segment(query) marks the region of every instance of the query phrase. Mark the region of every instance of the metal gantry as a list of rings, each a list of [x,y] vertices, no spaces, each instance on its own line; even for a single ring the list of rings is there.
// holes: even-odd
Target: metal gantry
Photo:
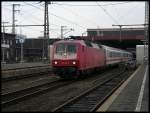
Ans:
[[[44,10],[44,39],[43,39],[43,52],[42,52],[42,58],[44,62],[44,59],[46,59],[49,60],[49,58],[48,58],[48,45],[49,45],[49,16],[48,16],[48,4],[50,4],[50,2],[47,1],[45,1],[45,4],[44,7],[45,7],[45,10]],[[47,51],[47,52],[46,51]],[[46,54],[47,53],[47,54]]]
[[[15,34],[15,20],[16,22],[15,17],[15,13],[18,11],[19,13],[20,10],[15,10],[16,5],[17,6],[20,6],[20,4],[11,4],[13,5],[12,14],[12,34]]]
[[[145,26],[144,27],[145,31],[144,38],[145,38],[144,45],[144,62],[146,58],[147,60],[148,58],[148,50],[147,46],[149,42],[148,27],[149,29],[149,4],[147,0],[145,3]]]
[[[148,40],[148,33],[149,19],[149,6],[148,2],[145,2],[145,38],[147,42]]]
[[[121,37],[122,27],[125,26],[145,26],[149,24],[131,24],[129,25],[111,25],[114,26],[119,26],[120,30],[120,43],[122,41]]]

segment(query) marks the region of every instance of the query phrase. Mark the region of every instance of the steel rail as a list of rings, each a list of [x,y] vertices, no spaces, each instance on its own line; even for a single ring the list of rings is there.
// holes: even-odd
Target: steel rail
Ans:
[[[14,70],[12,71],[17,70],[25,69],[32,68],[45,67],[49,67],[51,65],[47,64],[49,65],[38,66],[34,66],[22,67],[14,68],[6,69],[2,69],[2,72],[9,71]]]
[[[3,94],[2,96],[2,104],[1,102],[2,107],[6,107],[14,103],[16,104],[17,103],[33,96],[33,95],[35,96],[41,93],[44,93],[46,91],[53,90],[60,87],[73,83],[73,81],[65,82],[57,82],[62,80],[58,80],[56,81],[44,84],[38,86],[32,87],[18,91],[11,93]],[[16,97],[15,98],[11,98],[14,96],[17,95]],[[30,92],[26,94],[25,92]],[[23,93],[22,95],[18,95],[19,94],[20,94]],[[4,97],[7,99],[3,99]],[[49,86],[46,86],[47,85]]]
[[[89,95],[94,91],[100,87],[105,87],[105,85],[116,78],[121,76],[124,72],[124,71],[106,80],[101,83],[100,83],[93,87],[87,90],[81,94],[71,99],[63,104],[52,110],[52,112],[65,111],[74,111],[72,110],[79,111],[81,110],[86,111],[94,111],[97,107],[99,105],[109,96],[113,93],[113,91],[121,85],[125,79],[121,80],[116,87],[110,89],[113,89],[110,91],[105,95],[103,95],[104,97],[100,100],[99,100],[98,104],[95,105],[95,103],[93,103],[90,105],[90,101],[89,103],[87,100],[91,98],[86,98],[85,100],[85,97],[89,97],[86,95]],[[87,101],[86,104],[86,106],[84,106],[85,102],[83,101],[81,100],[83,100]],[[93,107],[89,109],[88,106],[92,107],[91,106],[94,104],[94,107]],[[83,108],[85,107],[86,109],[81,109],[83,106]],[[94,102],[96,100],[90,100]]]

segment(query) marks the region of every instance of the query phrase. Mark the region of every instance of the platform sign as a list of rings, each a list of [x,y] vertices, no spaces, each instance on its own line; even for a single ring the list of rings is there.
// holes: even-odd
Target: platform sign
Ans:
[[[24,43],[25,39],[19,39],[20,44],[21,43]]]
[[[9,48],[9,44],[1,44],[1,47],[5,48]]]
[[[18,38],[20,43],[24,43],[26,36],[24,35],[17,35],[16,38],[17,40]]]

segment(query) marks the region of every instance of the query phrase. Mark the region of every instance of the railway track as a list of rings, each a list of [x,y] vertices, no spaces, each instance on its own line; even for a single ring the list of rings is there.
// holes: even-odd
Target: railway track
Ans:
[[[49,83],[47,83],[41,84],[37,86],[26,87],[26,88],[15,91],[12,92],[12,91],[1,94],[2,100],[2,107],[6,107],[14,103],[16,104],[16,103],[24,100],[28,98],[34,96],[32,95],[37,95],[45,92],[46,91],[52,90],[56,88],[62,87],[71,83],[73,83],[74,80],[68,81],[57,80]],[[88,80],[89,78],[89,80],[93,78],[89,77]],[[98,80],[100,79],[96,79],[95,82]],[[106,71],[102,72],[102,73],[106,73],[104,72]],[[83,80],[78,80],[81,81]]]
[[[3,94],[9,92],[13,92],[15,91],[24,89],[28,87],[28,88],[31,87],[46,83],[57,80],[59,80],[59,77],[55,76],[56,75],[43,74],[39,74],[37,75],[23,78],[19,79],[2,82],[1,86],[2,85],[1,93]]]
[[[1,104],[3,109],[6,109],[6,112],[8,108],[12,106],[9,105],[14,105],[23,104],[24,99],[25,100],[29,100],[33,98],[32,97],[40,98],[37,100],[40,100],[46,97],[40,96],[42,97],[37,97],[43,94],[46,94],[48,91],[51,95],[51,93],[49,92],[54,91],[56,92],[57,90],[58,89],[64,86],[66,86],[63,88],[70,88],[67,86],[73,87],[78,84],[81,84],[82,81],[84,85],[85,80],[87,82],[91,82],[91,85],[94,86],[96,86],[94,85],[100,82],[98,81],[104,81],[108,78],[110,77],[107,77],[112,75],[112,72],[115,76],[115,73],[121,72],[117,69],[112,69],[114,70],[110,70],[109,73],[105,71],[106,72],[102,72],[103,74],[93,76],[92,78],[92,76],[84,79],[83,81],[83,79],[79,80],[75,83],[73,79],[73,81],[66,81],[68,82],[60,81],[59,82],[57,81],[52,83],[52,82],[46,85],[44,85],[41,87],[33,88],[33,91],[32,89],[26,90],[23,91],[23,90],[19,92],[19,91],[15,93],[16,92],[12,93],[10,91],[10,94],[6,95],[5,94],[1,95],[2,99],[2,103]],[[54,104],[55,107],[52,107],[52,109],[50,109],[51,111],[54,108],[61,104],[59,104],[56,106]],[[105,75],[104,73],[108,74],[106,78],[104,75]],[[69,92],[63,92],[65,93],[61,95],[64,95]],[[71,84],[74,83],[74,85],[70,85],[68,84]],[[53,94],[54,98],[56,97]],[[50,106],[52,105],[47,105]],[[34,108],[37,109],[39,108]],[[66,91],[68,91],[67,89]],[[49,99],[48,101],[50,101]],[[56,103],[58,103],[57,101]],[[28,104],[30,104],[29,102]],[[27,107],[26,109],[28,109]]]
[[[46,67],[50,66],[48,63],[47,65],[41,66],[32,66],[24,67],[12,68],[8,69],[10,68],[6,69],[2,69],[2,72],[11,71],[20,70],[24,69],[28,69],[31,68],[29,69],[34,68],[42,67]]]
[[[60,111],[65,112],[86,112],[84,111],[88,112],[95,111],[109,96],[124,82],[128,76],[126,75],[128,72],[123,71],[110,78],[100,83],[95,84],[95,86],[87,90],[81,94],[71,99],[63,104],[52,110],[52,112],[56,112]]]
[[[50,71],[45,71],[47,72],[42,72],[29,74],[26,74],[18,76],[13,76],[4,78],[3,77],[1,81],[4,83],[12,81],[19,80],[26,78],[39,77],[42,75],[48,74],[55,75]]]
[[[56,80],[58,81],[52,81],[54,82],[47,83],[32,87],[23,89],[18,91],[10,92],[3,94],[1,94],[2,100],[2,104],[1,102],[2,107],[6,107],[14,103],[15,103],[15,104],[28,98],[28,99],[33,96],[35,96],[39,94],[41,94],[47,91],[48,91],[64,86],[69,84],[73,82],[73,81],[66,82],[61,80]]]
[[[29,77],[33,77],[36,73],[36,76],[38,72],[39,76],[41,74],[52,73],[52,71],[49,66],[50,65],[46,65],[44,66],[28,67],[22,68],[8,69],[2,70],[2,82],[4,82],[20,79]],[[11,76],[12,75],[14,76]]]

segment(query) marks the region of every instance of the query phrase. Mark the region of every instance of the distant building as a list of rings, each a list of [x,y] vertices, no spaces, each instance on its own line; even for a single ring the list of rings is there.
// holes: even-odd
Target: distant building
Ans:
[[[137,64],[143,64],[145,59],[147,58],[148,61],[148,45],[136,45],[136,58]]]
[[[144,28],[122,28],[120,33],[120,29],[118,28],[104,28],[102,29],[87,29],[88,37],[94,38],[94,40],[120,40],[120,34],[121,36],[121,40],[136,40],[140,39],[140,40],[144,38]]]
[[[17,35],[13,34],[5,33],[3,34],[2,32],[1,37],[1,60],[2,62],[3,54],[3,47],[4,49],[4,61],[7,63],[11,63],[15,62],[15,55],[16,41],[15,36]],[[4,39],[5,43],[3,44],[3,37],[4,35]],[[4,45],[8,45],[6,46],[2,46]]]
[[[24,39],[23,42],[23,60],[26,62],[42,61],[43,49],[45,54],[43,55],[50,57],[48,54],[49,54],[48,49],[48,45],[54,44],[52,43],[58,40],[61,40],[59,39],[49,39],[49,40],[41,38],[27,38],[23,35],[17,35],[8,33],[4,33],[5,43],[5,44],[9,45],[9,47],[5,47],[4,57],[4,61],[7,63],[13,63],[20,62],[21,58],[21,41],[23,41],[19,39]],[[3,38],[1,38],[1,62],[2,60],[3,54],[2,50],[3,42]],[[44,46],[44,50],[43,48]]]
[[[27,62],[31,62],[42,61],[43,53],[43,49],[44,51],[44,56],[48,56],[49,58],[48,52],[48,48],[47,44],[50,45],[55,41],[59,39],[49,39],[49,40],[41,38],[26,38],[23,44],[23,49],[24,61]],[[20,57],[21,53],[20,55],[21,50],[20,52],[21,48],[21,44],[19,42],[17,45],[16,51],[17,55],[17,58],[20,62],[21,55]]]

